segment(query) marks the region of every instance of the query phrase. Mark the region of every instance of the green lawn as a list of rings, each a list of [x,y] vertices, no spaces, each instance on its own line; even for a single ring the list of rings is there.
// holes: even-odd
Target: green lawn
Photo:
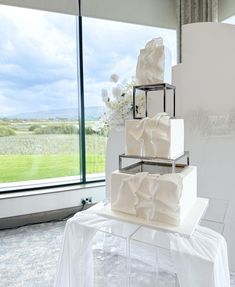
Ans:
[[[54,155],[0,155],[0,182],[11,182],[29,180],[50,178],[79,175],[80,171],[79,164],[79,155],[77,154],[73,155],[69,154],[56,154]],[[90,154],[86,157],[87,167],[87,174],[96,173],[100,173],[104,171],[104,155]]]
[[[24,122],[8,122],[3,126],[8,126],[15,130],[17,134],[10,136],[0,136],[0,183],[33,180],[55,178],[70,176],[80,176],[79,139],[79,134],[36,134],[29,131],[29,127],[34,124],[38,124],[42,126],[61,125],[65,123],[55,122],[26,121]],[[86,166],[87,174],[94,174],[103,173],[105,168],[105,150],[107,137],[97,134],[88,134],[86,137]],[[86,122],[86,126],[93,126],[96,122]],[[74,125],[78,122],[68,122],[67,120],[66,124]]]

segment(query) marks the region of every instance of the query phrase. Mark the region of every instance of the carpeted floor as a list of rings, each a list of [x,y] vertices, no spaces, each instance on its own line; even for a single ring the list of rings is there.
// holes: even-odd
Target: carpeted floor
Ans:
[[[53,287],[57,264],[61,247],[65,222],[61,221],[62,222],[47,223],[28,226],[10,230],[0,231],[0,287]],[[235,277],[232,277],[231,286],[235,287]]]
[[[0,287],[53,287],[56,271],[56,267],[61,247],[65,222],[61,221],[62,222],[38,224],[11,230],[0,231]]]

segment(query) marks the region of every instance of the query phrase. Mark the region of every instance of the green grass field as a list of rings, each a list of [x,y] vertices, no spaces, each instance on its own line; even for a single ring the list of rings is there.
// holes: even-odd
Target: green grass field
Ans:
[[[65,154],[57,154],[55,155],[0,155],[0,182],[10,182],[30,180],[52,178],[70,176],[79,176],[80,172],[79,161],[79,154],[70,155],[72,154],[63,155]],[[87,171],[88,174],[97,173],[102,173],[104,170],[104,155],[95,155],[89,154],[86,159]]]
[[[22,132],[12,136],[0,137],[0,182],[3,183],[21,181],[34,180],[72,176],[80,176],[79,142],[79,137],[77,134],[71,135],[58,134],[38,135],[26,132]],[[105,168],[105,150],[107,138],[100,135],[94,134],[86,136],[86,170],[88,175],[94,174],[103,173]]]

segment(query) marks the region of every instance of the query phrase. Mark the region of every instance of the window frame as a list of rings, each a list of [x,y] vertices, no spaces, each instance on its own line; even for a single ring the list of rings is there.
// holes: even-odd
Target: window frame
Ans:
[[[25,191],[35,191],[37,190],[59,188],[69,186],[76,186],[87,184],[92,184],[101,182],[105,182],[105,173],[103,178],[94,178],[87,176],[86,155],[86,140],[85,117],[85,106],[84,71],[84,58],[83,43],[84,45],[83,36],[83,19],[81,5],[81,0],[77,0],[78,8],[78,13],[73,15],[76,19],[76,46],[77,78],[77,85],[78,109],[79,119],[78,117],[79,125],[79,146],[80,160],[78,164],[80,165],[80,174],[78,174],[79,179],[71,178],[72,179],[63,180],[63,177],[53,178],[46,179],[36,180],[30,180],[27,184],[27,181],[12,182],[0,184],[0,194],[7,193],[15,193]],[[30,8],[32,9],[45,11],[45,10],[34,8]],[[10,6],[7,4],[0,4],[5,5]],[[57,13],[63,13],[61,12],[54,12]],[[16,7],[22,7],[21,5]]]
[[[82,24],[81,5],[81,0],[78,0],[78,15],[73,15],[76,19],[76,35],[77,75],[77,95],[78,99],[79,129],[79,143],[80,163],[79,161],[80,169],[80,180],[76,180],[74,179],[63,181],[63,178],[58,178],[58,182],[55,181],[50,183],[45,181],[52,180],[52,178],[48,179],[34,180],[30,180],[27,184],[27,181],[14,182],[4,183],[0,184],[0,194],[11,193],[15,193],[29,191],[33,191],[45,189],[61,188],[61,187],[81,185],[88,184],[92,184],[101,182],[105,182],[105,176],[102,178],[92,179],[88,180],[86,172],[86,144],[85,121],[84,81],[83,53],[83,34],[82,30],[83,26]],[[0,4],[8,6],[10,6],[6,4]],[[37,10],[41,9],[31,8]]]

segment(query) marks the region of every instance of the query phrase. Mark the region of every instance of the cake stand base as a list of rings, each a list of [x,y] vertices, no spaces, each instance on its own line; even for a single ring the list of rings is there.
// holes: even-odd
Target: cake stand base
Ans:
[[[107,218],[114,219],[131,223],[140,225],[141,226],[150,227],[151,229],[155,229],[167,232],[176,233],[185,236],[190,237],[203,216],[208,206],[209,200],[205,198],[201,198],[199,197],[183,222],[180,226],[175,226],[168,224],[156,221],[149,221],[145,219],[135,217],[135,216],[120,212],[112,210],[110,203],[96,213],[99,215]]]

